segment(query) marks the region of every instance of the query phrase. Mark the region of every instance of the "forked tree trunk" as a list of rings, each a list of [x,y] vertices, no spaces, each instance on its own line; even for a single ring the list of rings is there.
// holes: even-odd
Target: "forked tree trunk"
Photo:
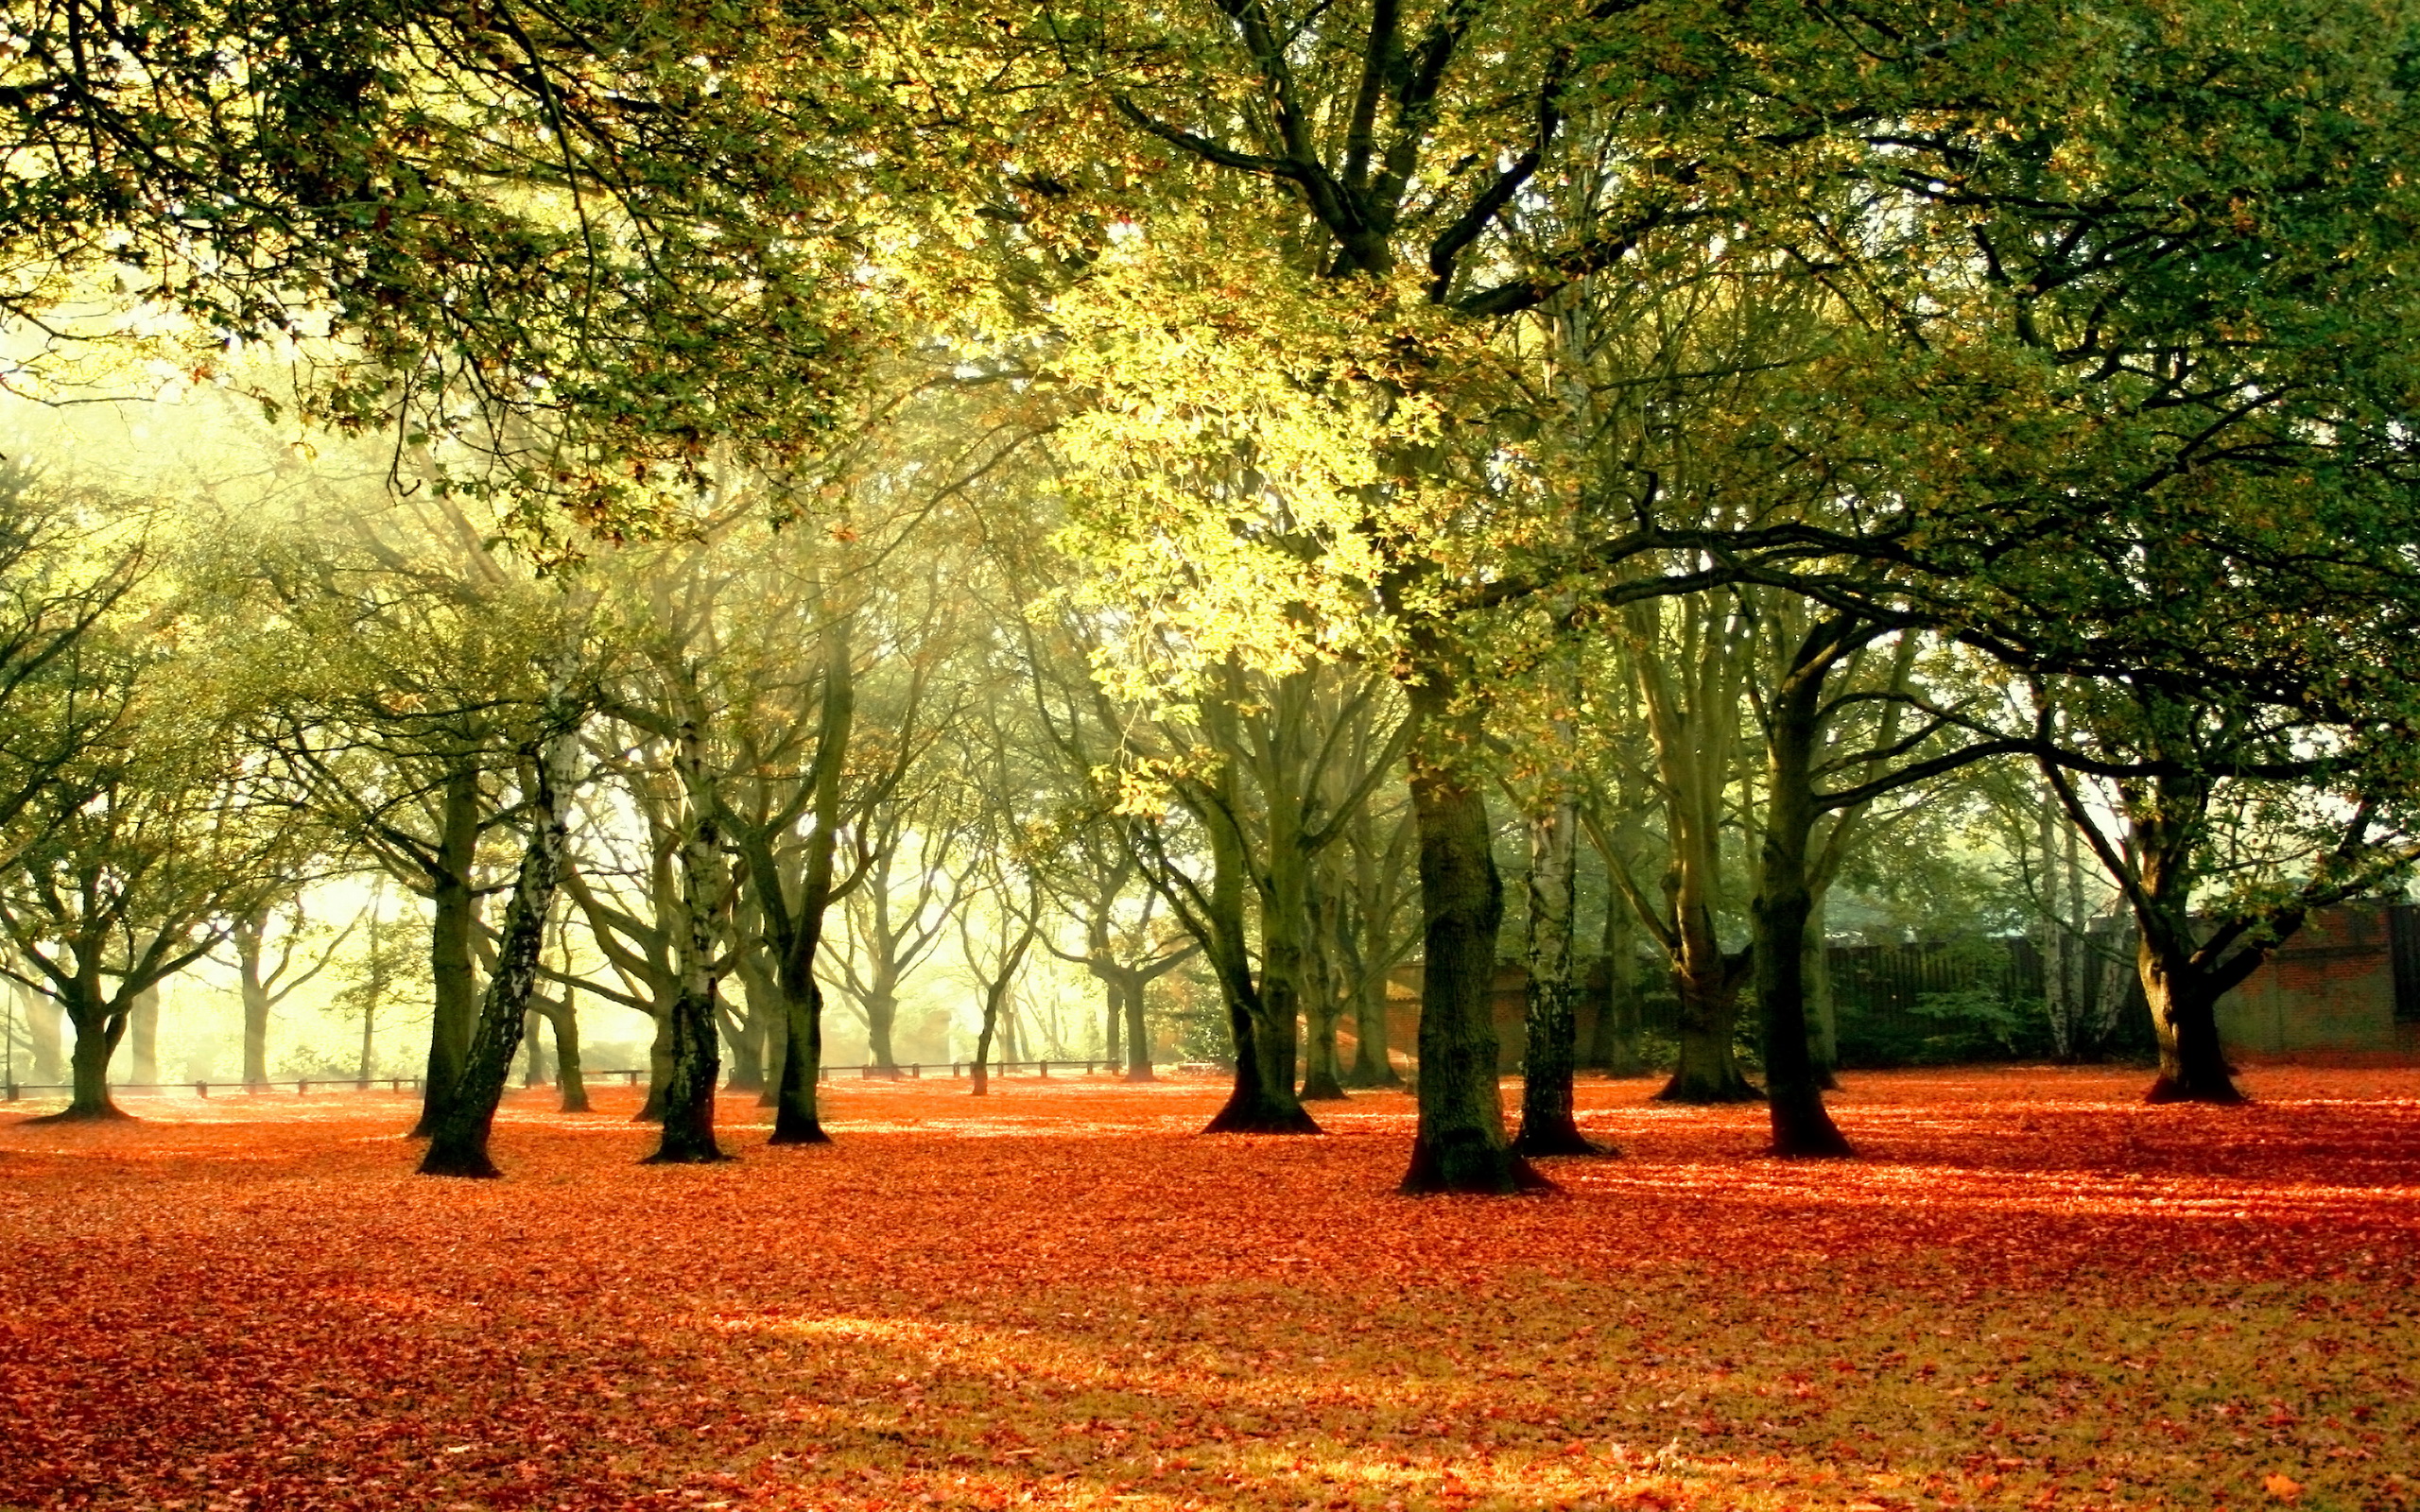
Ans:
[[[1753,953],[1743,951],[1720,957],[1710,971],[1699,975],[1675,969],[1673,978],[1678,1003],[1678,1063],[1672,1076],[1655,1095],[1656,1100],[1690,1106],[1707,1106],[1762,1101],[1763,1093],[1748,1081],[1738,1063],[1735,1047],[1739,992],[1749,977]]]
[[[566,713],[551,707],[548,713],[561,723],[546,734],[532,763],[531,810],[535,820],[523,853],[470,1050],[419,1170],[424,1175],[491,1178],[500,1176],[487,1150],[494,1115],[508,1079],[537,978],[546,925],[562,874],[568,836],[566,816],[579,737]]]
[[[1497,1044],[1489,1004],[1502,909],[1502,885],[1492,854],[1492,833],[1482,791],[1429,747],[1429,741],[1462,736],[1472,749],[1478,746],[1466,717],[1451,730],[1445,724],[1453,694],[1440,666],[1430,679],[1409,689],[1414,717],[1424,726],[1409,758],[1410,796],[1417,826],[1425,952],[1423,999],[1418,1041],[1418,1125],[1403,1193],[1507,1193],[1553,1186],[1512,1149],[1504,1128],[1498,1087]]]
[[[1214,938],[1205,944],[1220,981],[1235,1047],[1235,1080],[1230,1098],[1204,1129],[1205,1133],[1317,1134],[1322,1131],[1299,1101],[1293,1078],[1294,1017],[1289,995],[1282,1020],[1264,999],[1275,974],[1265,969],[1257,984],[1253,977],[1244,931],[1244,902],[1247,873],[1243,841],[1221,814],[1235,812],[1232,787],[1223,801],[1203,816],[1212,840],[1213,870],[1209,922]]]
[[[96,1002],[90,1005],[65,1004],[65,1015],[75,1033],[68,1058],[72,1095],[67,1108],[35,1122],[91,1122],[122,1120],[130,1117],[116,1106],[111,1095],[108,1070],[126,1027],[127,1016]]]
[[[1548,802],[1530,821],[1530,861],[1528,875],[1527,977],[1523,1098],[1520,1129],[1512,1148],[1525,1157],[1610,1154],[1578,1128],[1574,1111],[1574,1078],[1577,1059],[1575,989],[1571,972],[1578,812],[1568,796]]]

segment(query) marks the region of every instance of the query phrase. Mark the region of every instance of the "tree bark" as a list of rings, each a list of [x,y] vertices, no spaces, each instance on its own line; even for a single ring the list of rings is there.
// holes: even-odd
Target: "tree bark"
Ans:
[[[1503,902],[1483,792],[1431,744],[1479,748],[1472,718],[1453,713],[1448,671],[1432,646],[1424,661],[1429,676],[1408,690],[1418,729],[1408,761],[1410,795],[1417,825],[1425,966],[1418,1045],[1418,1125],[1403,1193],[1502,1193],[1552,1188],[1551,1184],[1512,1149],[1504,1128],[1498,1085],[1497,1044],[1489,1004]]]
[[[1611,1077],[1631,1077],[1643,1074],[1637,973],[1636,920],[1631,907],[1609,884],[1596,985],[1598,995],[1598,1010],[1588,1059],[1591,1066]]]
[[[2236,1084],[2218,1032],[2216,1007],[2221,992],[2171,944],[2164,950],[2149,929],[2142,931],[2137,958],[2138,970],[2151,1011],[2159,1055],[2158,1075],[2146,1099],[2152,1104],[2188,1102],[2226,1106],[2247,1101]]]
[[[1150,1041],[1145,1018],[1146,985],[1137,982],[1124,994],[1124,1009],[1126,1016],[1126,1064],[1125,1080],[1131,1083],[1151,1082],[1155,1079]]]
[[[1557,791],[1530,819],[1526,958],[1524,1082],[1520,1128],[1512,1147],[1522,1157],[1611,1154],[1578,1129],[1574,1112],[1574,1078],[1577,1056],[1572,953],[1576,846],[1579,820],[1576,803],[1567,792]]]
[[[1820,737],[1822,693],[1845,627],[1835,619],[1810,629],[1767,705],[1768,794],[1756,896],[1752,904],[1754,970],[1761,1016],[1773,1154],[1789,1157],[1839,1158],[1855,1153],[1825,1109],[1809,1041],[1806,979],[1807,927],[1815,904],[1809,875],[1811,835],[1818,818],[1813,768]]]
[[[536,1005],[550,1025],[555,1054],[555,1070],[560,1098],[559,1110],[567,1113],[591,1111],[591,1104],[585,1086],[576,1009],[572,989],[566,987],[561,1000],[540,1000]]]
[[[267,920],[264,916],[254,915],[238,921],[233,931],[238,958],[238,974],[242,1011],[243,1079],[249,1091],[266,1091],[269,1078],[266,1056],[266,1036],[272,1005],[270,988],[264,977],[264,939]]]
[[[482,801],[477,765],[467,758],[446,772],[441,793],[441,825],[435,869],[430,879],[432,1016],[420,1116],[410,1137],[431,1137],[441,1120],[453,1088],[463,1069],[478,1011],[475,945],[477,902],[473,886]]]
[[[71,1099],[66,1108],[34,1122],[92,1122],[123,1120],[130,1117],[118,1108],[111,1096],[108,1069],[127,1027],[127,1015],[99,1001],[96,989],[89,1002],[64,1004],[65,1016],[75,1032],[70,1053]]]
[[[470,1049],[419,1170],[424,1175],[491,1178],[500,1176],[488,1152],[489,1139],[536,983],[546,926],[562,872],[568,839],[566,816],[578,747],[576,719],[550,697],[547,714],[552,725],[532,757],[530,804],[533,816]]]
[[[714,1126],[717,1089],[720,1070],[717,1016],[719,923],[727,895],[717,805],[705,764],[700,721],[694,714],[681,724],[673,745],[673,758],[685,812],[678,855],[680,930],[676,945],[681,986],[672,1009],[672,1072],[666,1090],[661,1143],[644,1163],[715,1163],[732,1159],[719,1148]]]
[[[1253,976],[1244,929],[1245,890],[1248,885],[1243,838],[1232,823],[1235,798],[1231,775],[1221,775],[1225,795],[1202,815],[1212,841],[1213,869],[1209,923],[1213,939],[1204,943],[1219,980],[1235,1043],[1235,1081],[1230,1097],[1203,1132],[1312,1134],[1322,1132],[1299,1101],[1293,1079],[1293,1014],[1286,1012],[1282,1045],[1275,1031],[1279,1017],[1262,1000],[1273,973],[1265,967],[1257,983]]]

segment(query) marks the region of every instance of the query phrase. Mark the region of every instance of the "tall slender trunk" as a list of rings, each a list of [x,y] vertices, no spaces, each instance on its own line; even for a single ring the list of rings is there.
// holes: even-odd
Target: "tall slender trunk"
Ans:
[[[266,1055],[266,1040],[273,995],[263,972],[267,916],[256,914],[238,920],[233,932],[237,950],[238,982],[242,1013],[243,1077],[248,1091],[264,1091],[269,1079]]]
[[[1137,979],[1131,984],[1124,995],[1124,1011],[1126,1019],[1126,1080],[1132,1084],[1155,1080],[1150,1041],[1145,1018],[1146,984]]]
[[[1641,1043],[1642,1028],[1637,989],[1638,960],[1635,912],[1609,883],[1600,936],[1597,1013],[1588,1062],[1610,1077],[1628,1077],[1642,1074],[1644,1068]]]
[[[727,894],[717,803],[704,757],[703,732],[699,715],[683,719],[673,740],[672,758],[684,809],[678,852],[678,929],[674,948],[680,986],[672,1010],[672,1074],[667,1084],[661,1143],[645,1163],[716,1163],[731,1158],[719,1149],[713,1124],[720,1068],[718,1013],[720,924]]]
[[[547,703],[549,729],[531,757],[530,825],[470,1048],[419,1171],[424,1175],[491,1178],[501,1175],[488,1154],[489,1139],[536,982],[546,926],[562,872],[568,839],[567,813],[578,748],[577,718],[562,704],[561,675]]]
[[[1349,1097],[1342,1084],[1337,1037],[1345,1004],[1340,993],[1333,944],[1342,908],[1342,889],[1334,884],[1333,866],[1324,865],[1312,868],[1313,893],[1307,903],[1306,928],[1302,962],[1305,1064],[1299,1097],[1304,1101],[1344,1101]]]
[[[1346,1078],[1347,1086],[1358,1088],[1399,1088],[1403,1080],[1392,1063],[1386,996],[1386,976],[1371,972],[1357,981],[1353,1000],[1356,1044],[1355,1061]]]
[[[1818,817],[1813,771],[1820,731],[1821,697],[1831,659],[1815,647],[1818,635],[1836,644],[1841,628],[1835,624],[1810,631],[1806,644],[1767,703],[1768,790],[1757,894],[1753,903],[1754,977],[1761,1014],[1773,1154],[1793,1157],[1845,1157],[1854,1152],[1826,1111],[1810,1043],[1806,1006],[1806,945],[1815,899],[1809,885],[1810,838]]]
[[[1101,981],[1103,988],[1104,1056],[1114,1065],[1124,1059],[1122,1050],[1125,988],[1120,981],[1101,971],[1096,966],[1096,975]]]
[[[475,950],[477,901],[472,885],[483,805],[476,762],[465,759],[447,771],[441,791],[441,824],[434,867],[429,879],[433,920],[429,946],[433,1011],[420,1116],[411,1137],[433,1136],[464,1065],[479,1009]]]
[[[1411,1159],[1400,1189],[1406,1193],[1507,1193],[1552,1186],[1512,1148],[1504,1127],[1498,1085],[1497,1044],[1489,1004],[1503,902],[1484,795],[1474,779],[1452,764],[1447,748],[1478,749],[1481,744],[1474,717],[1453,710],[1455,692],[1438,648],[1430,645],[1422,659],[1430,675],[1407,690],[1417,729],[1408,760],[1409,791],[1417,828],[1424,936],[1424,986],[1418,1041],[1418,1121]]]
[[[1264,956],[1263,969],[1255,982],[1250,961],[1244,923],[1248,868],[1243,838],[1227,816],[1235,812],[1232,775],[1220,779],[1229,788],[1221,801],[1209,807],[1203,816],[1211,839],[1213,872],[1208,921],[1214,938],[1205,944],[1220,983],[1235,1044],[1235,1080],[1230,1098],[1204,1129],[1206,1133],[1320,1133],[1319,1126],[1300,1103],[1293,1080],[1294,1018],[1289,983],[1282,1006],[1273,1007],[1265,1001],[1280,974]]]
[[[1577,1054],[1572,963],[1578,808],[1567,788],[1550,793],[1530,822],[1526,959],[1524,1080],[1520,1128],[1512,1148],[1524,1157],[1608,1154],[1578,1128],[1574,1112],[1574,1080]]]
[[[834,849],[841,816],[841,772],[854,728],[854,676],[846,620],[836,622],[825,633],[824,692],[819,715],[817,753],[813,769],[812,827],[801,843],[804,850],[796,905],[793,909],[769,842],[759,835],[747,846],[748,876],[775,956],[775,980],[783,1007],[783,1052],[773,1130],[768,1143],[775,1146],[829,1143],[817,1109],[822,1049],[822,997],[813,973],[825,915],[832,900]]]

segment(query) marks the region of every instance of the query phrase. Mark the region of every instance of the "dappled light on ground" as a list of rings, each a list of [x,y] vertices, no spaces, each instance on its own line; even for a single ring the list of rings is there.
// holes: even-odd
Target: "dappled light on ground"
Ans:
[[[1855,1076],[1836,1106],[1866,1159],[1849,1165],[1767,1160],[1758,1109],[1673,1109],[1647,1102],[1651,1082],[1582,1083],[1582,1125],[1622,1146],[1618,1160],[1549,1162],[1562,1193],[1519,1200],[1396,1198],[1412,1104],[1394,1092],[1316,1108],[1328,1138],[1198,1138],[1221,1091],[1206,1080],[1009,1079],[980,1101],[946,1080],[832,1085],[834,1147],[769,1151],[753,1099],[725,1098],[726,1167],[645,1169],[635,1091],[601,1089],[592,1115],[558,1115],[546,1092],[515,1094],[494,1142],[504,1183],[415,1178],[407,1100],[380,1093],[129,1101],[140,1124],[0,1128],[0,1505],[212,1508],[753,1506],[1809,1507],[2420,1504],[2409,1447],[2420,1428],[2420,1072],[2255,1071],[2249,1109],[2145,1108],[2137,1072],[1998,1070]]]

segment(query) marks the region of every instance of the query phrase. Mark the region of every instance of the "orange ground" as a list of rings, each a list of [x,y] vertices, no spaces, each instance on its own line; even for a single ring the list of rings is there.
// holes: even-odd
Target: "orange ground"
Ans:
[[[496,1135],[503,1183],[417,1179],[401,1101],[380,1093],[139,1103],[145,1124],[60,1129],[0,1119],[0,1507],[1436,1506],[1808,1507],[2420,1504],[2420,1072],[2270,1070],[2247,1078],[2259,1105],[2235,1111],[2142,1108],[2140,1074],[2026,1069],[1857,1076],[1839,1111],[1868,1158],[1855,1165],[1785,1165],[1757,1157],[1759,1112],[1649,1107],[1646,1082],[1585,1085],[1586,1124],[1622,1145],[1619,1160],[1555,1163],[1560,1197],[1398,1199],[1410,1109],[1391,1093],[1322,1113],[1327,1139],[1196,1138],[1217,1087],[1015,1079],[980,1103],[947,1082],[832,1087],[833,1148],[768,1151],[754,1108],[726,1106],[731,1166],[649,1169],[626,1090],[575,1119],[520,1093]]]

